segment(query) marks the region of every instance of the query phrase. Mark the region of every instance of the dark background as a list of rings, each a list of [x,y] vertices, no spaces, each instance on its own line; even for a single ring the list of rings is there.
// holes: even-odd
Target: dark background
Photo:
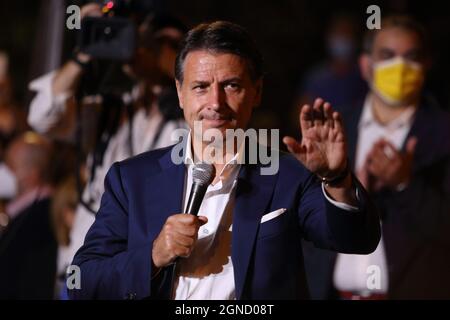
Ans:
[[[283,125],[291,115],[288,110],[292,108],[299,83],[308,70],[323,59],[325,54],[323,36],[329,21],[333,14],[340,12],[350,12],[358,17],[362,33],[366,31],[367,7],[372,4],[380,5],[382,16],[391,13],[409,13],[425,24],[429,31],[434,63],[429,75],[428,87],[444,108],[448,109],[449,103],[450,81],[448,75],[450,71],[450,9],[443,1],[351,1],[283,0],[273,1],[239,0],[217,1],[206,0],[184,1],[170,0],[161,2],[160,6],[179,17],[190,27],[201,22],[220,19],[233,21],[246,27],[254,37],[264,56],[266,73],[263,103],[255,116],[261,126],[276,127],[286,131]],[[13,80],[16,99],[25,109],[31,97],[26,85],[31,79],[39,74],[39,60],[36,49],[45,37],[38,21],[46,0],[37,1],[21,0],[10,1],[2,0],[0,6],[0,50],[6,50],[10,55],[10,70]],[[73,31],[65,31],[63,59],[67,56],[68,50],[73,44]],[[66,5],[76,3],[78,1],[67,1]]]

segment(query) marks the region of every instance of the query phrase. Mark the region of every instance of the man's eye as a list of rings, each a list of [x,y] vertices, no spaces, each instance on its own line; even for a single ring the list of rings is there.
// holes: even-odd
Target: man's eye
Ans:
[[[236,90],[240,89],[240,85],[237,83],[229,83],[224,87],[227,89]]]
[[[380,55],[381,60],[388,60],[394,57],[396,55],[389,53],[385,52]]]
[[[193,88],[193,90],[197,91],[197,92],[205,90],[207,87],[208,86],[204,85],[200,84],[201,85],[195,85]]]
[[[405,54],[405,59],[406,59],[413,62],[420,62],[421,58],[420,54],[416,53]]]
[[[395,57],[395,52],[389,49],[381,48],[383,49],[377,50],[377,51],[375,55],[378,59],[379,60],[387,60],[392,58]]]

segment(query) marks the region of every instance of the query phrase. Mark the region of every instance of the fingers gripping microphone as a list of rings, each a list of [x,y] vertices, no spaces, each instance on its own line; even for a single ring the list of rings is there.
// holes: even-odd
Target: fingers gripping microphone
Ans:
[[[213,180],[215,176],[215,169],[213,165],[206,163],[200,163],[195,166],[192,174],[193,180],[190,193],[185,212],[190,214],[197,215],[203,199],[207,189],[209,185]]]

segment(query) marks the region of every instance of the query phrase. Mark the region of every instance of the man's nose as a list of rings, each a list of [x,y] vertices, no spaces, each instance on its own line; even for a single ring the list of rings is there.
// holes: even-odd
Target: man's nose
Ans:
[[[226,98],[225,92],[221,85],[215,85],[211,88],[209,96],[208,107],[214,110],[218,110],[219,109],[225,104]]]

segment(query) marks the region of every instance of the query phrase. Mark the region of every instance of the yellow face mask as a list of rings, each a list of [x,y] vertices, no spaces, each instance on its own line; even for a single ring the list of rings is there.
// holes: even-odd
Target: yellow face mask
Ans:
[[[408,102],[419,93],[422,88],[424,80],[424,76],[423,67],[418,63],[412,62],[400,57],[394,58],[374,64],[374,71],[372,88],[384,102],[390,105],[397,105]]]

